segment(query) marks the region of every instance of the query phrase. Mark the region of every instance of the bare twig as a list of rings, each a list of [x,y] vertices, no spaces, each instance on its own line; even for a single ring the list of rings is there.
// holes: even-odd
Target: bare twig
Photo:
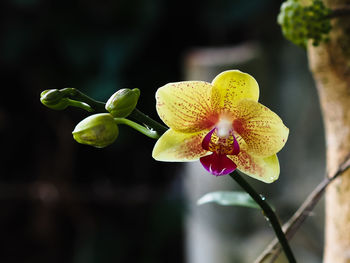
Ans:
[[[350,14],[350,6],[343,6],[345,7],[341,7],[333,9],[331,13],[330,14],[325,17],[327,18],[337,18],[345,16],[349,16]]]
[[[327,186],[336,178],[344,172],[350,167],[350,155],[346,157],[346,161],[341,164],[338,169],[333,176],[326,176],[316,187],[309,195],[303,203],[290,219],[283,225],[283,230],[285,233],[287,239],[290,240],[294,235],[305,220],[308,217],[315,206],[321,198]],[[277,258],[281,251],[281,247],[277,239],[275,237],[266,248],[255,261],[255,263],[262,263],[270,257],[270,263],[273,263]]]

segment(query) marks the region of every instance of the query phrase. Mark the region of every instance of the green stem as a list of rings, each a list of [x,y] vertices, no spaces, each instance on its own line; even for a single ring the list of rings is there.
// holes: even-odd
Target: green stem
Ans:
[[[69,103],[69,106],[71,106],[83,109],[89,112],[94,112],[94,109],[88,105],[89,104],[83,102],[70,99],[67,99]]]
[[[143,134],[153,139],[157,139],[161,136],[160,135],[157,131],[150,129],[147,128],[130,120],[123,118],[114,118],[116,124],[122,124],[127,125],[133,128]]]
[[[68,97],[72,99],[84,102],[90,106],[95,112],[106,112],[105,107],[105,103],[95,100],[89,97],[83,93],[78,90],[74,88],[65,88],[60,90],[62,92]]]
[[[268,219],[284,251],[287,258],[290,263],[296,263],[296,260],[291,249],[284,233],[278,220],[276,215],[270,206],[264,199],[264,198],[255,191],[249,183],[245,181],[241,175],[236,171],[232,173],[231,172],[230,177],[232,178],[249,194],[260,207],[263,211],[264,214]]]
[[[129,116],[144,124],[149,127],[153,128],[155,130],[161,135],[164,133],[168,130],[168,128],[162,125],[148,116],[143,113],[136,108],[134,110]]]

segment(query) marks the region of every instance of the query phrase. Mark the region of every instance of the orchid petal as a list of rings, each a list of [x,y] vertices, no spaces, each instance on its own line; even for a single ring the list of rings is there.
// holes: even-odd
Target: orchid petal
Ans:
[[[232,172],[236,169],[237,165],[230,159],[225,155],[214,153],[210,154],[212,155],[205,156],[200,158],[200,161],[203,166],[207,171],[216,176],[219,176],[228,174]]]
[[[258,157],[251,155],[247,152],[242,149],[238,155],[229,155],[228,157],[237,165],[237,169],[254,178],[258,180],[262,181],[266,183],[271,183],[278,179],[280,171],[279,161],[276,154],[266,157]]]
[[[230,71],[225,71],[216,76],[212,83],[213,87],[211,97],[212,105],[217,111],[230,112],[233,107],[242,99],[249,99],[254,101],[258,101],[259,95],[259,88],[258,84],[254,78],[248,74],[242,72],[238,70],[228,70]]]
[[[236,118],[233,124],[234,130],[241,136],[248,146],[247,150],[250,154],[262,157],[270,156],[280,151],[287,141],[289,130],[283,123],[279,116],[266,107],[259,103],[248,100],[242,100],[237,105],[235,113]]]
[[[176,131],[169,129],[160,137],[154,147],[152,154],[153,158],[159,161],[169,161],[176,162],[189,161],[193,161],[197,160],[201,157],[206,155],[208,152],[202,148],[202,141],[204,137],[208,132],[208,129],[201,132],[193,133],[184,133]]]
[[[184,132],[190,132],[188,133],[197,132],[211,127],[216,123],[218,116],[212,111],[210,96],[212,87],[210,83],[199,81],[186,81],[184,82],[170,83],[158,89],[156,95],[157,104],[156,106],[158,114],[165,124],[174,130]]]

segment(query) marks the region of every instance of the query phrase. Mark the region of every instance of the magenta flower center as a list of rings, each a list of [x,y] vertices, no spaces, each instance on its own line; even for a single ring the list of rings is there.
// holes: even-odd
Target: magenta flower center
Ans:
[[[238,166],[226,155],[237,155],[240,150],[238,142],[233,132],[232,122],[227,120],[223,119],[205,136],[202,142],[202,147],[206,150],[212,152],[212,154],[199,158],[205,169],[214,175],[218,176],[228,174],[235,170]]]

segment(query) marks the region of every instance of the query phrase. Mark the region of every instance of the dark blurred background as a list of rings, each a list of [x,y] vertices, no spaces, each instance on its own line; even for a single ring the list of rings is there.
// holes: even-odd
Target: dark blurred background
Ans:
[[[120,88],[139,88],[141,92],[138,108],[157,120],[154,95],[157,88],[167,83],[185,79],[185,62],[188,54],[199,48],[242,45],[247,42],[259,43],[266,62],[262,78],[275,79],[274,86],[282,85],[282,72],[305,71],[307,84],[311,83],[307,70],[305,53],[287,43],[283,38],[276,20],[281,1],[273,0],[205,0],[199,1],[167,0],[1,0],[0,5],[0,69],[1,75],[0,120],[1,147],[0,202],[0,263],[21,262],[36,263],[47,262],[98,263],[121,262],[186,262],[184,217],[187,207],[180,176],[181,164],[155,162],[151,156],[154,141],[126,127],[120,127],[120,135],[114,144],[104,149],[97,149],[76,143],[70,134],[77,123],[88,115],[84,110],[71,108],[60,112],[51,110],[41,105],[39,99],[41,91],[51,88],[75,87],[94,98],[103,101]],[[276,96],[261,92],[267,106],[282,100],[286,103],[291,99],[300,104],[303,94],[296,96],[290,91]],[[281,112],[277,106],[273,110],[290,122],[300,120],[287,104]],[[309,142],[323,149],[322,131],[316,135],[309,134]],[[321,127],[318,108],[316,103],[308,114],[316,116],[316,127]],[[281,213],[283,219],[287,219],[298,205],[294,203]],[[283,166],[286,170],[293,170],[297,165],[293,162]],[[307,86],[314,102],[317,100],[312,86]],[[310,123],[303,118],[302,127]],[[269,228],[261,218],[261,226]]]

